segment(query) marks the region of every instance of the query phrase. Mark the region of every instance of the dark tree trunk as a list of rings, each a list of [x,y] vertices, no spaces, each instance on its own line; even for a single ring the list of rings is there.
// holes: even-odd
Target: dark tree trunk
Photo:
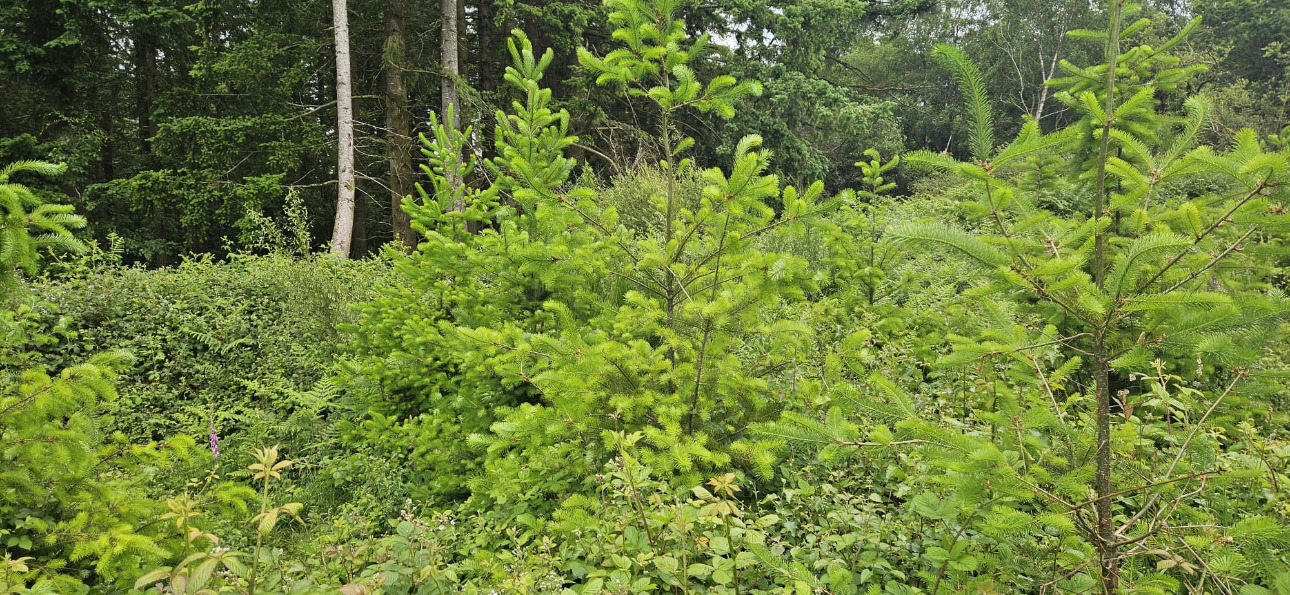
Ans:
[[[408,105],[408,93],[403,81],[401,69],[405,59],[405,38],[403,28],[405,9],[404,0],[388,0],[385,16],[386,40],[384,55],[386,82],[385,86],[387,151],[389,162],[393,234],[408,253],[415,249],[419,239],[411,226],[411,217],[401,208],[402,200],[413,193],[413,181],[411,127],[411,118]]]
[[[458,76],[463,80],[467,80],[469,71],[468,67],[470,63],[469,57],[468,28],[465,9],[466,5],[466,0],[454,0],[457,8],[457,20],[456,18],[457,36]]]
[[[504,67],[500,60],[504,53],[499,51],[504,43],[504,35],[499,35],[499,29],[495,21],[493,0],[479,0],[478,7],[477,33],[479,37],[479,45],[478,60],[476,69],[479,77],[479,87],[485,101],[495,106],[501,106],[500,100],[496,95]],[[480,134],[483,158],[491,158],[496,154],[493,142],[492,109],[482,115]]]
[[[156,37],[148,23],[144,21],[135,24],[134,46],[135,56],[136,113],[138,127],[138,137],[141,160],[145,167],[151,161],[152,139],[157,133],[153,117],[157,85],[157,50]]]
[[[367,238],[367,205],[365,200],[355,199],[355,205],[353,225],[351,237],[352,239],[350,257],[356,259],[362,258],[368,253]]]

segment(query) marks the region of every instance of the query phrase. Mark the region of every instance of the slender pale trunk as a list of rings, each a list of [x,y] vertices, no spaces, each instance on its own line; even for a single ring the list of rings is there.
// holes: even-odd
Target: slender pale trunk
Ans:
[[[1035,110],[1034,117],[1037,122],[1042,120],[1044,115],[1045,105],[1049,95],[1049,87],[1046,82],[1054,78],[1060,57],[1061,48],[1064,41],[1065,33],[1065,22],[1063,22],[1062,31],[1059,32],[1058,40],[1052,58],[1047,65],[1047,71],[1045,75],[1045,80],[1041,82],[1041,87],[1040,96]],[[1040,58],[1041,73],[1045,66],[1043,62],[1042,48]]]
[[[337,99],[338,163],[338,198],[330,252],[334,255],[344,258],[349,256],[353,232],[355,203],[354,140],[350,58],[346,0],[333,0],[333,9],[337,74],[336,95]]]
[[[401,67],[405,54],[405,38],[403,27],[405,8],[404,0],[389,0],[386,7],[385,19],[386,37],[384,52],[386,84],[385,91],[387,139],[387,152],[389,161],[392,217],[392,225],[396,238],[408,253],[416,249],[418,238],[411,225],[411,218],[401,207],[403,198],[413,193],[413,177],[411,144],[411,118],[408,106],[408,93],[403,81]]]
[[[441,57],[443,69],[441,92],[441,119],[445,127],[452,131],[460,130],[460,106],[456,84],[459,76],[458,18],[458,3],[462,0],[441,0]],[[447,180],[454,191],[463,183],[458,177],[453,164],[447,167]],[[464,210],[465,206],[461,199],[457,199],[453,209]]]
[[[1112,463],[1109,362],[1110,358],[1106,338],[1110,330],[1111,324],[1109,314],[1101,328],[1095,329],[1094,362],[1094,377],[1097,402],[1096,421],[1097,433],[1096,474],[1096,490],[1098,501],[1095,507],[1097,526],[1095,543],[1099,553],[1102,591],[1107,595],[1115,595],[1118,591],[1119,568],[1118,563],[1118,546],[1113,526]],[[1113,5],[1111,23],[1106,52],[1108,67],[1105,82],[1104,110],[1108,118],[1103,124],[1100,138],[1098,166],[1094,202],[1094,217],[1102,217],[1107,206],[1107,162],[1109,158],[1111,119],[1115,106],[1116,65],[1120,55],[1120,40],[1123,0],[1117,0]],[[1099,290],[1103,288],[1106,272],[1106,231],[1098,231],[1095,235],[1095,258],[1094,271],[1095,283]]]

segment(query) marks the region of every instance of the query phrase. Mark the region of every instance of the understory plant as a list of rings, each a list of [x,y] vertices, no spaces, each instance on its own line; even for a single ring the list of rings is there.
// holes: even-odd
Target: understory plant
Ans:
[[[633,230],[620,222],[615,207],[599,207],[595,190],[570,183],[573,161],[561,153],[577,139],[567,134],[568,114],[551,110],[551,92],[538,84],[552,54],[537,55],[521,33],[509,43],[513,62],[505,79],[520,96],[511,113],[497,113],[496,158],[484,162],[493,184],[479,191],[447,184],[451,176],[466,177],[473,161],[461,158],[466,136],[437,127],[434,139],[424,139],[433,189],[404,204],[424,238],[417,252],[396,264],[406,279],[367,309],[357,337],[359,358],[351,365],[351,385],[378,394],[378,424],[415,452],[413,465],[436,470],[429,489],[442,495],[460,495],[468,489],[480,501],[550,508],[549,495],[581,488],[614,451],[608,438],[616,432],[640,435],[638,457],[662,475],[675,474],[685,484],[737,461],[769,469],[769,453],[742,439],[751,424],[770,419],[796,396],[791,384],[810,332],[790,318],[765,315],[773,305],[800,303],[819,280],[802,259],[762,247],[767,236],[801,234],[805,221],[832,208],[818,183],[800,192],[765,174],[767,159],[756,136],[738,143],[730,170],[706,169],[701,197],[682,197],[677,179],[695,166],[681,155],[694,141],[675,130],[676,113],[693,109],[730,117],[733,99],[758,92],[759,86],[726,76],[699,82],[686,63],[705,52],[705,39],[688,40],[674,2],[610,2],[622,47],[602,57],[580,51],[582,65],[631,97],[643,99],[657,112],[661,183],[644,207],[656,211],[660,229]],[[766,205],[771,198],[785,207],[779,214]]]
[[[132,444],[119,434],[104,434],[98,418],[100,403],[116,397],[113,380],[130,362],[129,355],[120,351],[95,354],[78,363],[54,369],[46,364],[39,351],[57,344],[66,350],[76,337],[64,327],[49,330],[38,323],[50,306],[31,299],[20,276],[35,274],[41,249],[79,250],[81,246],[70,232],[86,223],[68,206],[44,203],[14,177],[24,174],[59,175],[63,167],[41,162],[18,162],[0,168],[0,336],[0,506],[0,543],[6,553],[0,584],[5,593],[74,592],[95,584],[108,586],[122,582],[165,555],[147,526],[157,507],[143,489],[158,467],[183,456],[194,441],[182,437],[169,440],[165,447]]]
[[[870,378],[858,393],[846,393],[824,419],[792,415],[764,429],[773,438],[840,448],[914,452],[942,474],[928,478],[908,506],[935,528],[941,543],[924,551],[920,584],[931,593],[985,588],[1000,581],[1014,589],[1043,592],[1166,593],[1181,590],[1262,593],[1287,573],[1285,513],[1249,504],[1248,486],[1277,484],[1277,471],[1243,453],[1235,426],[1273,422],[1250,404],[1283,390],[1281,360],[1264,350],[1284,340],[1290,306],[1283,289],[1268,281],[1288,221],[1284,209],[1289,154],[1244,130],[1226,150],[1196,145],[1210,109],[1201,98],[1185,98],[1183,114],[1171,114],[1162,100],[1196,72],[1169,55],[1197,25],[1197,20],[1157,47],[1126,43],[1148,25],[1147,18],[1125,24],[1140,8],[1132,3],[1111,2],[1109,31],[1071,33],[1105,43],[1106,63],[1089,67],[1061,64],[1066,76],[1050,81],[1058,99],[1082,116],[1076,123],[1048,134],[1029,120],[1013,140],[999,147],[981,74],[961,50],[941,45],[934,54],[961,85],[972,122],[968,160],[958,161],[944,154],[914,153],[904,161],[953,172],[975,194],[962,208],[976,220],[969,229],[931,220],[887,227],[881,242],[895,247],[946,247],[967,257],[987,283],[970,294],[980,302],[981,325],[968,335],[949,335],[954,349],[935,364],[965,375],[964,415],[950,418],[929,406],[937,395],[911,393],[883,377]],[[1054,191],[1089,198],[1068,211],[1049,201]],[[1023,568],[995,563],[1012,557],[1036,562]]]

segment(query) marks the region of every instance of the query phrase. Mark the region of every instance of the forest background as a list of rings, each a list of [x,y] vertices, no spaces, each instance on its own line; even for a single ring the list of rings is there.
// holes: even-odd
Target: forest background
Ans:
[[[1136,592],[1290,594],[1290,397],[1286,389],[1286,186],[1290,109],[1290,10],[1281,0],[1160,0],[1137,4],[1023,0],[502,2],[15,0],[0,6],[1,291],[0,518],[4,592],[761,593]],[[352,96],[353,224],[344,217],[347,142],[336,112]]]

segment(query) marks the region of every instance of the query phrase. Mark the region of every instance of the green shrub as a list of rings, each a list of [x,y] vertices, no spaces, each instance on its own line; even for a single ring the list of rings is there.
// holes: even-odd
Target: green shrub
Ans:
[[[17,274],[35,272],[39,248],[52,247],[76,250],[80,247],[69,231],[85,224],[66,207],[44,203],[10,176],[26,171],[57,175],[63,168],[44,163],[20,162],[0,169],[0,337],[0,455],[0,539],[6,555],[0,574],[0,588],[7,592],[76,592],[96,584],[106,588],[126,582],[146,565],[165,556],[147,523],[158,508],[144,488],[171,459],[185,456],[193,441],[182,437],[170,440],[164,450],[151,443],[135,444],[101,424],[102,408],[116,397],[114,379],[130,362],[127,352],[105,349],[91,356],[79,352],[69,340],[75,336],[62,321],[47,329],[41,320],[49,309],[19,285]],[[55,348],[69,353],[74,361],[50,365],[41,352]]]

